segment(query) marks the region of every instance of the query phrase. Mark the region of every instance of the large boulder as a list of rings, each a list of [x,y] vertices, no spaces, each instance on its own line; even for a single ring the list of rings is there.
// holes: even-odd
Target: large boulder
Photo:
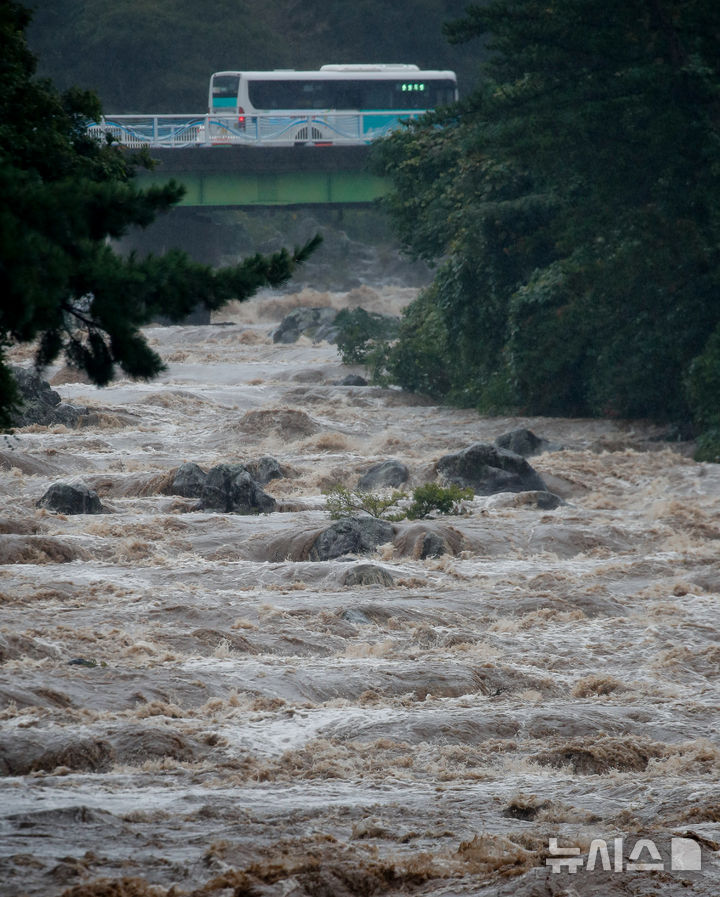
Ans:
[[[519,455],[485,443],[476,443],[459,452],[443,456],[437,463],[437,471],[447,482],[473,488],[477,495],[488,495],[500,492],[522,492],[538,490],[548,491],[544,481],[525,459]]]
[[[171,494],[178,495],[189,498],[200,498],[204,489],[207,478],[207,473],[200,466],[193,462],[186,462],[179,467],[175,472],[172,480],[167,490]]]
[[[495,444],[498,448],[515,453],[524,457],[529,457],[541,453],[549,444],[547,441],[537,436],[530,430],[526,428],[519,428],[503,434],[495,439]]]
[[[359,480],[357,488],[362,491],[370,491],[376,489],[391,487],[398,487],[407,481],[409,477],[409,472],[407,467],[399,461],[392,459],[374,465]]]
[[[388,571],[383,568],[373,564],[363,563],[354,566],[346,572],[342,580],[342,584],[347,587],[370,586],[376,586],[391,587],[394,583],[394,578]]]
[[[457,556],[465,549],[472,547],[472,543],[468,541],[458,529],[447,523],[439,520],[421,520],[410,524],[402,523],[398,525],[394,543],[396,554],[403,556],[409,556],[419,560],[439,557],[445,554]]]
[[[98,494],[82,483],[71,484],[67,483],[56,483],[49,487],[37,503],[37,507],[45,508],[60,513],[68,515],[105,513],[105,509],[101,503]]]
[[[222,464],[212,468],[207,474],[200,497],[200,507],[204,510],[249,514],[270,513],[276,509],[275,499],[265,493],[243,465],[235,464]]]
[[[248,471],[256,482],[262,485],[266,484],[272,480],[285,477],[277,460],[270,456],[263,456],[259,460],[248,462],[244,465]]]
[[[165,489],[167,493],[188,498],[202,498],[209,474],[195,462],[186,462],[176,469],[169,484]],[[237,473],[244,469],[256,483],[262,486],[274,479],[282,478],[284,475],[277,460],[269,456],[265,456],[257,460],[239,464],[231,465]]]
[[[332,342],[336,340],[338,331],[334,325],[337,315],[337,311],[330,307],[301,307],[292,311],[283,319],[278,327],[273,333],[273,342],[287,344],[296,342],[301,335],[306,335],[315,342],[325,341]]]
[[[337,521],[317,536],[309,551],[309,560],[320,561],[330,560],[348,554],[364,554],[371,553],[380,545],[392,540],[394,533],[393,526],[386,521],[370,517],[347,517]]]
[[[20,394],[20,408],[12,414],[12,426],[23,427],[35,424],[43,426],[62,424],[72,427],[76,426],[81,419],[89,415],[88,409],[63,403],[59,394],[33,370],[13,366],[11,370]]]

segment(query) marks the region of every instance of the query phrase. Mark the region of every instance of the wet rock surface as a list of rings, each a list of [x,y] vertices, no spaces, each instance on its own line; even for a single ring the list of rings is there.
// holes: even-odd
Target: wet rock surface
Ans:
[[[358,586],[384,586],[389,587],[393,585],[394,579],[391,573],[385,569],[376,565],[370,564],[359,564],[352,567],[343,577],[343,585],[347,587]]]
[[[13,366],[11,370],[17,385],[21,400],[20,408],[13,414],[13,427],[24,427],[36,424],[45,426],[60,424],[73,427],[90,418],[87,407],[77,407],[71,404],[62,402],[60,395],[52,389],[49,383],[32,370]]]
[[[273,342],[287,344],[295,342],[302,336],[306,336],[316,342],[324,341],[333,342],[337,339],[337,327],[335,327],[335,320],[337,316],[337,310],[327,307],[321,308],[299,308],[287,315],[273,333]]]
[[[395,540],[395,547],[399,554],[411,556],[418,559],[435,558],[445,554],[458,555],[462,551],[470,547],[471,543],[461,531],[453,526],[440,520],[434,521],[422,521],[415,523],[403,523],[398,525]]]
[[[232,511],[237,498],[231,495],[233,489],[232,478],[245,471],[258,486],[263,486],[275,479],[283,478],[284,474],[276,459],[266,456],[254,461],[247,461],[240,465],[233,465],[232,469],[207,471],[194,462],[186,462],[171,473],[165,491],[169,494],[179,495],[183,497],[203,499],[203,507],[206,501],[215,502],[206,506],[219,509],[226,505]],[[245,486],[248,496],[239,504],[263,510],[274,510],[274,506],[261,497],[261,492],[254,499],[250,495],[251,489]],[[208,485],[209,473],[213,474]]]
[[[526,457],[540,454],[545,451],[561,449],[560,445],[554,445],[547,440],[538,436],[527,428],[518,428],[503,434],[496,438],[495,445],[499,448]]]
[[[406,465],[394,459],[390,459],[373,466],[367,471],[363,475],[358,481],[357,488],[363,491],[370,491],[392,487],[400,487],[409,480],[409,471]]]
[[[43,508],[63,514],[99,514],[105,511],[97,492],[88,488],[84,483],[55,483],[47,490],[37,502],[37,506]]]
[[[498,492],[522,492],[534,490],[545,490],[545,484],[541,477],[524,458],[509,451],[484,443],[476,443],[458,452],[442,456],[437,463],[437,470],[440,476],[450,483],[454,483],[464,487],[472,487],[478,495],[488,495]]]
[[[270,456],[266,456],[254,461],[245,462],[245,466],[255,481],[261,485],[266,485],[273,480],[283,478],[284,475],[281,467],[276,459]]]
[[[325,530],[315,539],[309,552],[309,559],[322,561],[331,560],[346,555],[371,553],[380,545],[392,540],[394,532],[393,527],[389,522],[369,517],[347,517],[337,521]]]
[[[368,380],[363,376],[356,374],[350,374],[345,377],[338,381],[337,380],[338,385],[345,386],[368,386]]]
[[[210,469],[203,483],[200,495],[200,509],[245,514],[270,513],[276,509],[277,504],[274,498],[263,491],[244,466],[224,464]]]
[[[338,385],[347,374],[328,342],[273,343],[270,333],[297,306],[370,309],[398,315],[410,294],[356,287],[351,294],[269,293],[230,309],[210,326],[148,327],[147,338],[169,366],[154,383],[119,381],[101,392],[62,371],[47,371],[64,402],[91,410],[84,427],[29,425],[4,441],[0,455],[0,884],[1,897],[303,897],[413,894],[424,897],[641,897],[715,897],[720,876],[717,606],[720,593],[720,467],[691,461],[687,446],[662,441],[662,431],[643,422],[485,417],[395,389]],[[410,471],[409,487],[437,481],[437,461],[477,442],[499,451],[497,439],[527,430],[543,442],[531,466],[551,492],[530,484],[465,500],[463,514],[385,522],[379,531],[333,531],[324,493],[338,483],[351,491],[368,470],[393,458]],[[208,473],[223,465],[252,479],[277,505],[278,513],[238,513],[198,507]],[[51,485],[82,480],[114,513],[64,515],[35,504]],[[582,869],[554,873],[548,865],[550,839],[579,850]],[[658,846],[664,870],[627,869],[633,848],[644,837]],[[681,837],[699,851],[701,870],[672,868],[672,839]],[[606,839],[612,868],[587,870],[592,839]],[[310,556],[321,536],[329,557]],[[621,838],[621,871],[615,871],[613,850]]]
[[[200,498],[207,478],[207,472],[198,465],[193,462],[187,462],[182,465],[173,473],[171,482],[168,486],[168,493],[174,494],[189,498]]]

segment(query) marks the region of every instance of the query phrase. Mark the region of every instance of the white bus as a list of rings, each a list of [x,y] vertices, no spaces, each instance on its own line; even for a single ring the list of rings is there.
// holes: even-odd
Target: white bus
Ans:
[[[402,120],[420,115],[429,110],[454,102],[457,98],[456,76],[453,71],[420,70],[416,65],[326,65],[315,71],[278,70],[272,71],[225,71],[213,73],[209,82],[208,123],[205,141],[214,144],[306,145],[365,144],[392,131]]]

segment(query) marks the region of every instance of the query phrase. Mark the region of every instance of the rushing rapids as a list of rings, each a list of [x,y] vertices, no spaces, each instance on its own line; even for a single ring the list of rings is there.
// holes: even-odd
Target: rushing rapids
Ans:
[[[269,295],[229,309],[207,326],[152,327],[146,333],[169,367],[154,383],[119,381],[99,391],[62,368],[47,373],[64,400],[91,409],[83,426],[26,426],[0,443],[0,894],[78,897],[421,894],[426,895],[715,895],[720,881],[720,750],[718,746],[720,466],[694,463],[686,446],[664,442],[660,429],[640,423],[578,420],[483,418],[472,411],[442,408],[397,390],[339,384],[347,372],[329,343],[274,344],[270,333],[296,305],[355,305],[396,312],[414,292],[363,288],[344,294]],[[464,515],[395,526],[395,536],[369,555],[312,561],[307,545],[329,522],[323,490],[337,483],[353,488],[371,465],[394,457],[410,469],[409,488],[433,480],[438,457],[523,426],[552,444],[530,463],[565,503],[548,511],[506,496],[475,497]],[[284,475],[265,484],[278,510],[258,516],[196,510],[197,503],[167,490],[177,466],[250,462],[275,457]],[[62,515],[36,505],[51,483],[76,480],[98,493],[105,513]],[[423,559],[414,525],[442,535],[447,552]],[[14,363],[30,365],[31,351],[16,349]],[[370,564],[376,576],[347,575]]]

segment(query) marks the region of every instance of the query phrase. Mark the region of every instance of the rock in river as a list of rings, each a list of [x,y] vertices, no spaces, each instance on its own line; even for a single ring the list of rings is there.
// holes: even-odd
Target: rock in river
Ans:
[[[328,307],[300,307],[289,313],[282,321],[273,334],[273,342],[286,344],[296,342],[301,335],[306,335],[315,342],[326,340],[333,343],[337,337],[337,329],[334,325],[337,314],[335,309]]]
[[[258,485],[244,466],[237,464],[223,464],[213,467],[208,473],[201,494],[201,509],[206,510],[250,514],[269,513],[276,509],[276,501]]]
[[[392,575],[385,569],[376,565],[364,563],[353,566],[344,576],[342,582],[345,587],[362,586],[382,586],[389,587],[393,585],[394,579]]]
[[[437,463],[437,471],[447,481],[465,487],[472,487],[478,495],[488,495],[500,492],[521,492],[539,490],[548,491],[544,481],[529,463],[521,456],[485,443],[475,443],[460,452],[443,456]]]
[[[363,491],[370,491],[375,489],[400,486],[408,480],[409,474],[408,468],[401,462],[391,459],[372,466],[359,480],[357,488]]]
[[[272,479],[279,479],[285,477],[276,459],[270,456],[263,456],[259,460],[245,463],[246,468],[256,482],[262,485],[269,483]]]
[[[78,407],[62,402],[59,394],[51,388],[49,384],[37,375],[35,371],[13,366],[12,373],[17,385],[21,399],[20,408],[12,414],[12,424],[17,428],[35,424],[45,426],[59,424],[74,427],[84,418],[89,420],[88,408]]]
[[[106,510],[101,503],[98,494],[82,483],[71,484],[67,483],[54,483],[37,502],[37,506],[68,515],[83,514],[101,514]]]
[[[200,498],[207,479],[207,474],[200,466],[193,462],[185,462],[175,472],[171,483],[168,489],[168,493],[190,498]]]
[[[495,441],[495,445],[499,448],[526,457],[539,454],[551,447],[548,441],[539,437],[530,430],[526,428],[518,428],[501,435]]]
[[[338,520],[316,538],[309,552],[309,559],[318,561],[329,560],[348,554],[364,554],[372,552],[380,545],[392,540],[394,533],[393,525],[385,521],[370,517],[355,518],[349,517]]]

